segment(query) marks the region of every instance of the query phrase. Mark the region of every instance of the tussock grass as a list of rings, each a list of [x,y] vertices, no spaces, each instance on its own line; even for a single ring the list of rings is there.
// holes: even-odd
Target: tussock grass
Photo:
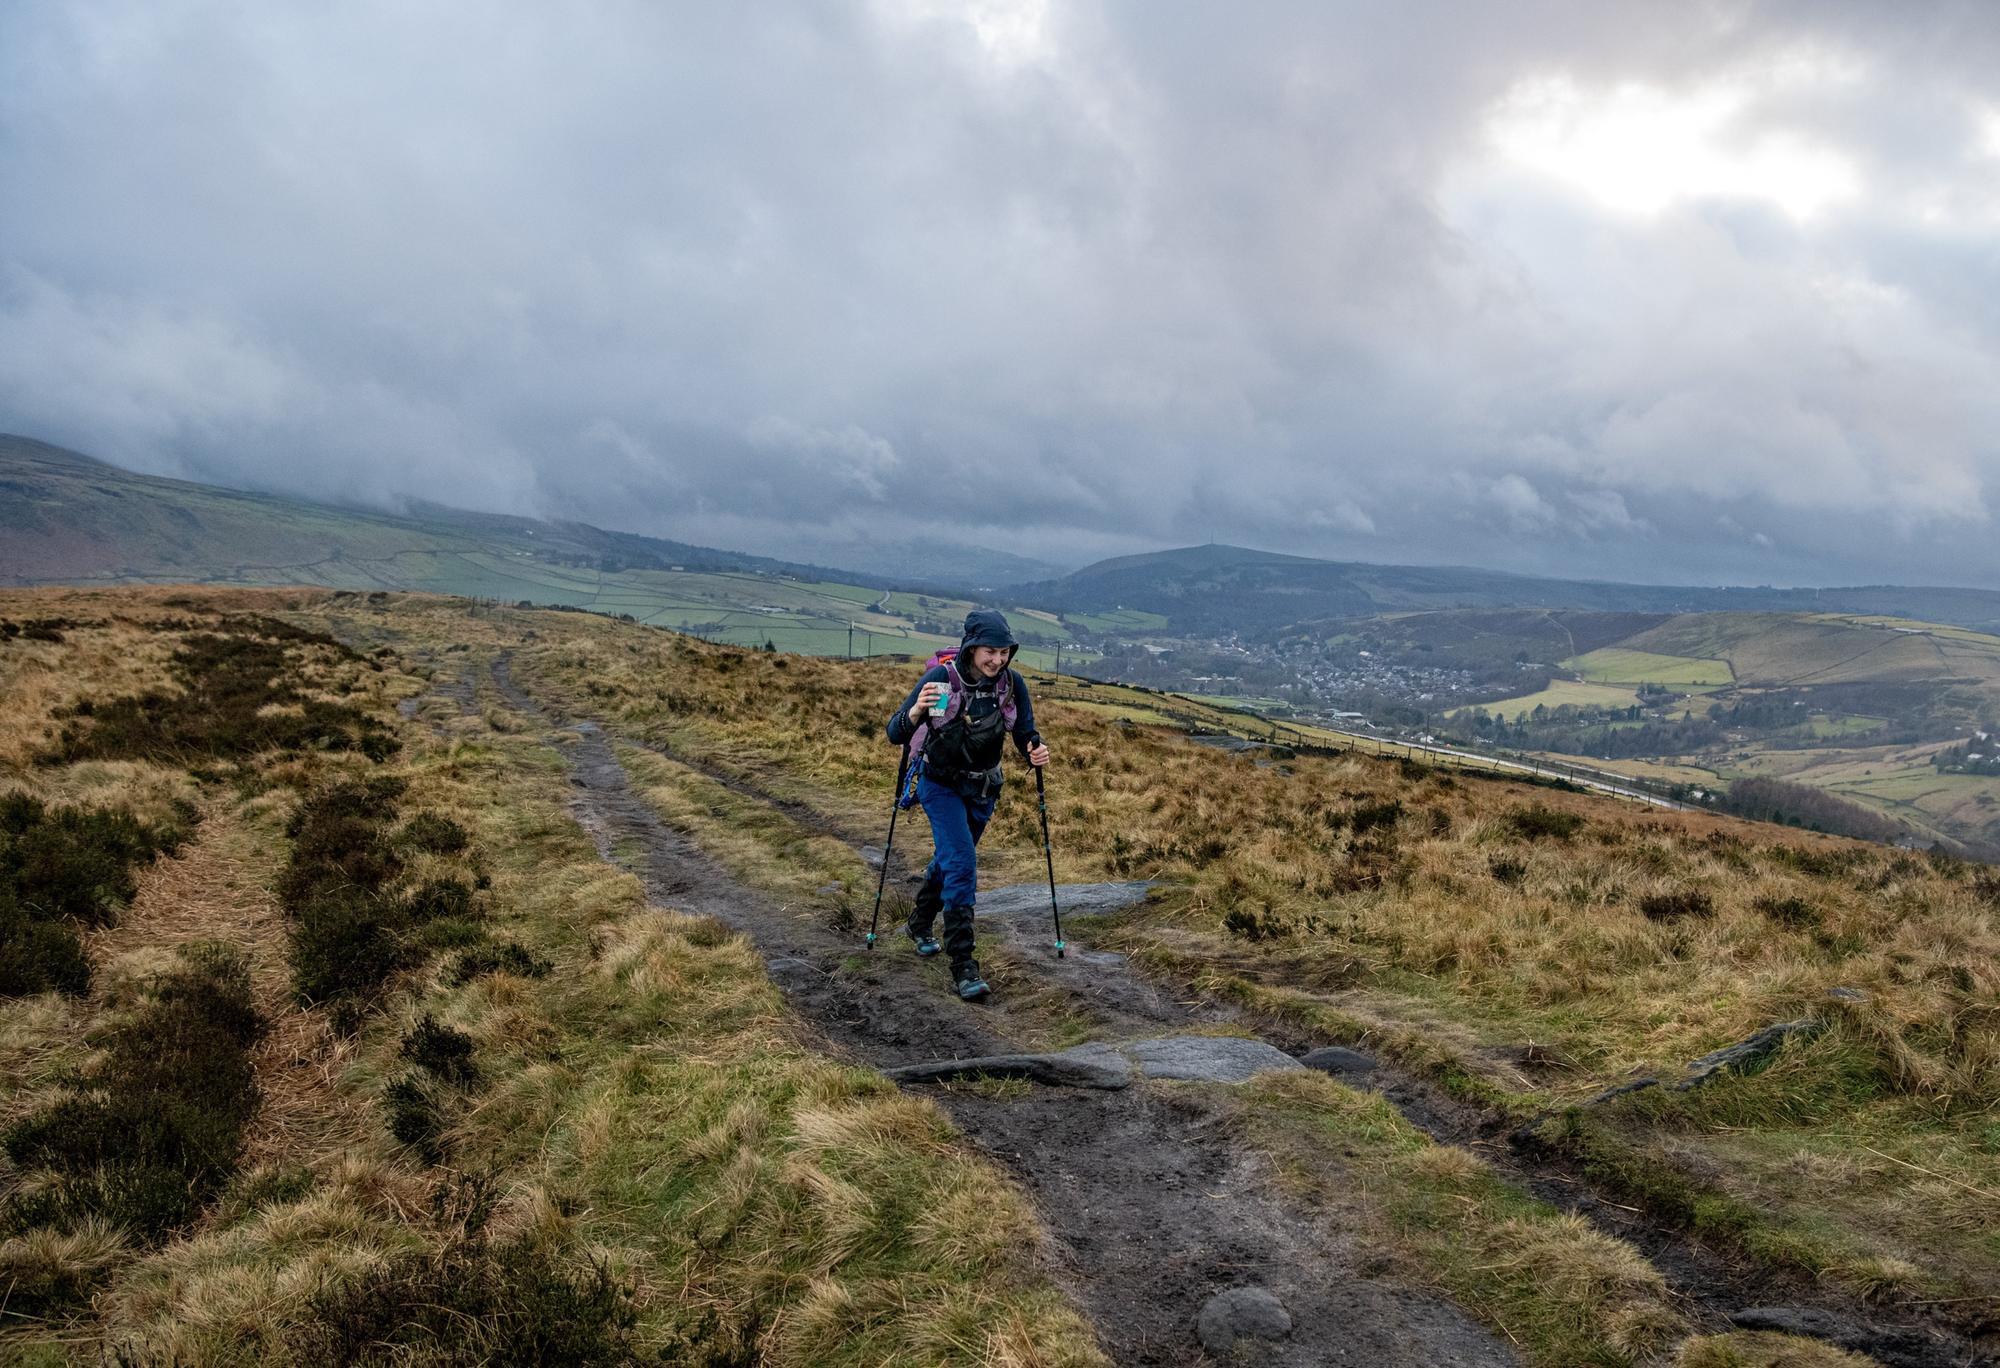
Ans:
[[[1101,1364],[1087,1327],[1032,1263],[1041,1234],[1021,1197],[958,1138],[936,1108],[904,1099],[872,1075],[833,1064],[800,1045],[753,949],[709,917],[645,906],[635,879],[601,863],[566,809],[568,786],[558,758],[535,735],[486,736],[473,721],[452,723],[460,739],[420,743],[388,772],[406,784],[386,820],[374,803],[319,841],[300,824],[312,877],[280,880],[282,890],[306,898],[340,878],[377,875],[415,953],[377,989],[352,1038],[330,1043],[321,1068],[344,1068],[343,1088],[380,1100],[397,1082],[415,1078],[436,1095],[439,1149],[494,1172],[496,1205],[475,1236],[460,1222],[428,1216],[413,1165],[380,1111],[370,1141],[241,1178],[201,1228],[117,1266],[92,1303],[102,1344],[144,1360],[226,1364],[323,1360],[383,1340],[408,1362],[451,1362],[447,1322],[473,1354],[519,1355],[556,1343],[572,1358],[597,1324],[610,1361],[825,1363]],[[309,755],[260,762],[260,778],[321,795],[364,774],[353,761]],[[478,937],[424,968],[434,928],[460,925],[464,889],[471,889]],[[242,801],[274,833],[297,808],[283,787]]]
[[[379,1361],[387,1354],[404,1363],[467,1366],[501,1363],[619,1365],[639,1362],[629,1343],[636,1316],[629,1289],[600,1255],[573,1267],[562,1249],[546,1244],[532,1228],[496,1242],[487,1230],[497,1199],[488,1182],[473,1177],[438,1190],[432,1223],[444,1230],[437,1244],[399,1254],[347,1280],[326,1282],[312,1296],[307,1316],[289,1335],[289,1348],[302,1360],[346,1365]]]
[[[1387,1231],[1391,1248],[1407,1273],[1442,1287],[1483,1319],[1501,1328],[1533,1364],[1557,1365],[1646,1363],[1687,1332],[1660,1273],[1636,1249],[1525,1195],[1468,1150],[1434,1145],[1379,1096],[1358,1092],[1320,1074],[1287,1072],[1260,1076],[1234,1104],[1245,1132],[1270,1150],[1288,1182]]]
[[[1767,1332],[1739,1332],[1725,1335],[1693,1337],[1683,1344],[1674,1360],[1675,1368],[1877,1368],[1875,1359],[1849,1352],[1821,1341]]]

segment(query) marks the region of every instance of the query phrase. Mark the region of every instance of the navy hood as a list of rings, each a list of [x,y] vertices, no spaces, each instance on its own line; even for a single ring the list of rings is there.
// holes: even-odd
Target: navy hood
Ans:
[[[977,646],[1004,648],[1012,652],[1018,650],[1018,645],[1003,614],[996,610],[974,610],[967,615],[960,650],[965,653]]]

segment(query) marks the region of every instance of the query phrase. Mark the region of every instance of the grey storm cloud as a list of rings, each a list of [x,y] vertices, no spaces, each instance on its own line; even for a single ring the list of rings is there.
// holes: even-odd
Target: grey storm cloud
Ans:
[[[695,541],[822,556],[915,535],[962,537],[1060,562],[1209,538],[1358,559],[1472,562],[1553,573],[1664,580],[2000,582],[2000,255],[2000,12],[1979,0],[1911,8],[1855,3],[1190,4],[945,0],[729,5],[83,0],[0,8],[0,424],[146,470],[381,505],[409,498],[591,521]]]

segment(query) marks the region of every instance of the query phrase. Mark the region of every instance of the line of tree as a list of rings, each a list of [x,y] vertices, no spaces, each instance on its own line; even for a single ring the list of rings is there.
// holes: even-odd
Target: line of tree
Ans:
[[[1880,842],[1892,842],[1911,833],[1907,827],[1867,807],[1819,789],[1775,779],[1751,778],[1737,780],[1716,804],[1722,810],[1750,818],[1839,835]]]

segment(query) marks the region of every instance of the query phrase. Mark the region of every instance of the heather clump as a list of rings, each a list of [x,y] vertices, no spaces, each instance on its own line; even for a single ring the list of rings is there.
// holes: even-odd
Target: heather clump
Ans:
[[[0,1146],[15,1165],[39,1178],[10,1202],[3,1220],[15,1232],[41,1227],[72,1232],[95,1220],[126,1228],[143,1240],[156,1240],[189,1223],[234,1173],[243,1131],[260,1098],[247,1053],[265,1028],[252,1003],[247,968],[239,953],[225,945],[184,946],[178,966],[153,981],[143,1005],[105,1032],[99,1059],[64,1096],[13,1123],[0,1137]]]

